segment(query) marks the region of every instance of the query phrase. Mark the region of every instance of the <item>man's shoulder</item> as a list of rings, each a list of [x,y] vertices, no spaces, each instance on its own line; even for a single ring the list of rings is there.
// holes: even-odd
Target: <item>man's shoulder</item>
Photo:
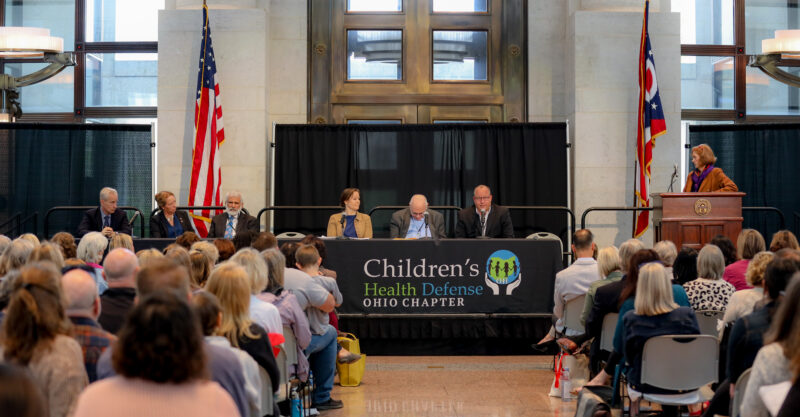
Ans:
[[[212,217],[212,222],[215,221],[217,221],[219,219],[223,219],[224,222],[227,218],[227,214],[226,212],[222,212],[222,213],[216,215]]]
[[[407,216],[410,217],[410,209],[408,208],[404,208],[393,212],[392,217],[393,218],[397,218],[399,219]]]
[[[474,205],[464,208],[459,211],[459,217],[465,217],[469,218],[471,215],[475,214],[476,209]]]

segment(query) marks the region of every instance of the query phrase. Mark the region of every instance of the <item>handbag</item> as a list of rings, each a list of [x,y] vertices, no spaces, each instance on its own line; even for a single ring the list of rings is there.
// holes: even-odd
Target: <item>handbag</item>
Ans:
[[[342,336],[337,337],[338,343],[345,349],[353,353],[361,354],[361,358],[357,361],[349,364],[341,363],[337,361],[336,366],[339,377],[339,382],[341,386],[350,387],[354,387],[361,384],[365,369],[366,359],[366,354],[361,352],[358,338],[354,335],[350,333],[340,333]]]

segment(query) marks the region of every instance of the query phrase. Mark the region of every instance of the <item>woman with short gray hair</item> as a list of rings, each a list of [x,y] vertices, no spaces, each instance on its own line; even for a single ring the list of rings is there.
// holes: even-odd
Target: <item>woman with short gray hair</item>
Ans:
[[[109,243],[107,237],[100,232],[89,232],[81,238],[77,247],[77,257],[82,260],[88,265],[95,269],[95,274],[94,278],[98,288],[98,293],[101,294],[108,288],[108,284],[102,276],[102,272],[103,268],[100,264],[102,261],[105,251]]]
[[[698,278],[683,285],[692,307],[696,311],[714,311],[725,312],[730,298],[735,291],[735,287],[722,279],[725,268],[725,260],[721,250],[716,245],[708,244],[699,251],[697,262]]]

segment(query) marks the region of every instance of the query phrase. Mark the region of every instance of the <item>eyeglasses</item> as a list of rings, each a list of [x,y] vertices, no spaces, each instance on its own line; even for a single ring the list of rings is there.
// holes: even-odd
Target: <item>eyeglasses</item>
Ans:
[[[474,199],[479,200],[487,200],[491,199],[491,196],[474,196]]]

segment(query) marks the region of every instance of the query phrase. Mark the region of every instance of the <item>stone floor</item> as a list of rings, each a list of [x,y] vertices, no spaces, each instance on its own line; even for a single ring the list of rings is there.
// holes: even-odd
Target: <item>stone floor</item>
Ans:
[[[343,387],[335,385],[332,397],[344,401],[345,408],[321,412],[323,417],[387,416],[532,417],[545,416],[572,417],[575,412],[575,401],[565,402],[547,395],[553,377],[551,357],[543,356],[422,356],[390,357],[367,357],[367,365],[362,384],[358,387]]]

